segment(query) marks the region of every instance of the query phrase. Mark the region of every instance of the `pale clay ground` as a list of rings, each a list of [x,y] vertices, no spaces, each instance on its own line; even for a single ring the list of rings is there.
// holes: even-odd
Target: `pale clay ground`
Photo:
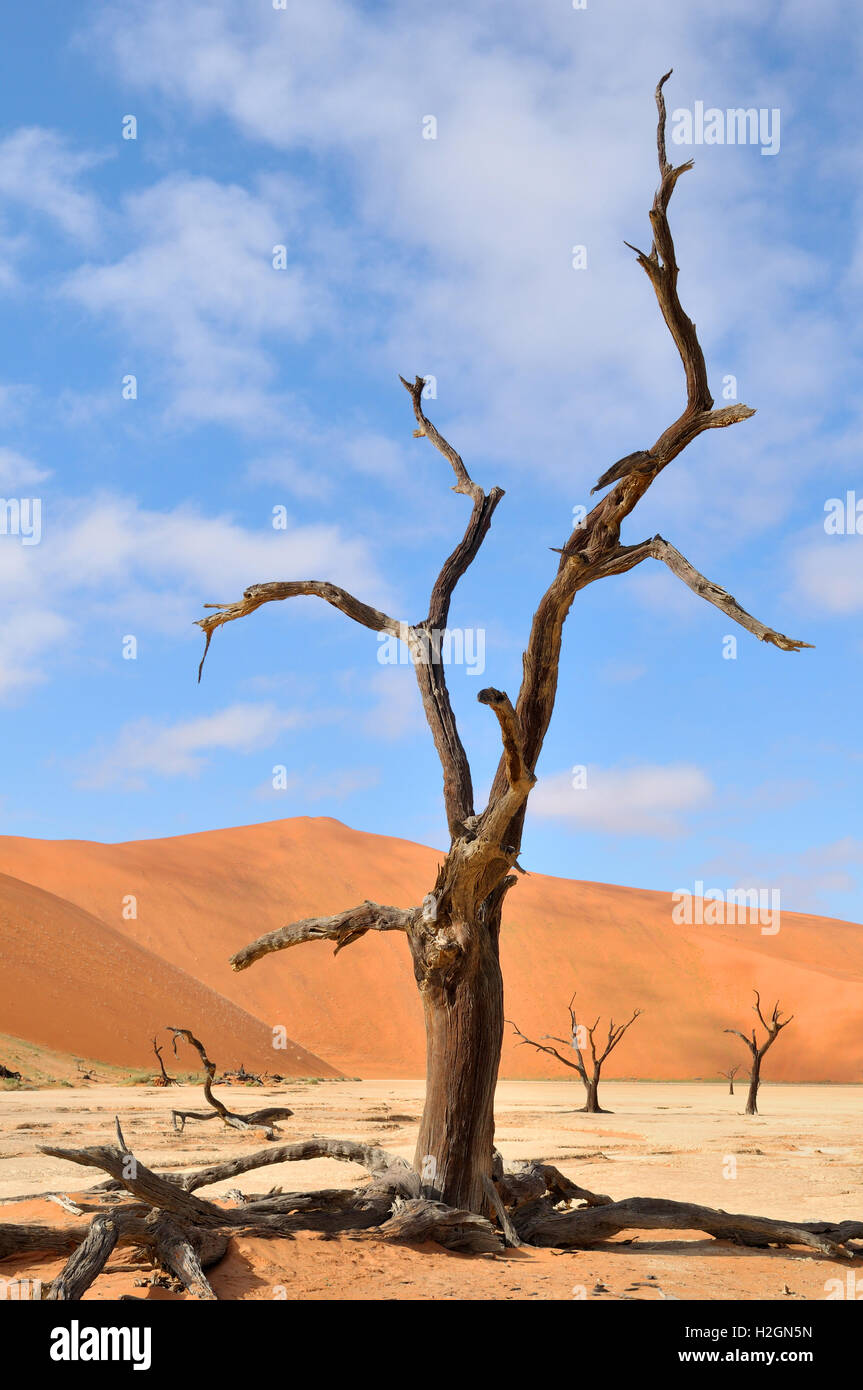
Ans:
[[[656,1196],[787,1219],[863,1219],[863,1086],[761,1085],[759,1117],[743,1116],[747,1084],[738,1081],[732,1098],[725,1083],[602,1083],[601,1102],[615,1113],[593,1116],[576,1113],[584,1097],[580,1085],[568,1081],[501,1081],[497,1097],[497,1143],[505,1159],[541,1158],[555,1164],[581,1185],[613,1197]],[[211,1274],[220,1298],[476,1298],[519,1299],[644,1298],[718,1298],[821,1299],[852,1271],[863,1296],[863,1260],[835,1262],[793,1252],[748,1251],[692,1233],[644,1233],[628,1243],[625,1233],[600,1248],[561,1255],[551,1251],[508,1251],[504,1257],[459,1257],[428,1247],[398,1247],[302,1234],[293,1243],[237,1238],[227,1258]],[[40,1142],[80,1147],[114,1142],[113,1116],[118,1113],[129,1148],[149,1167],[186,1170],[263,1147],[260,1137],[226,1130],[217,1122],[189,1123],[181,1136],[170,1128],[170,1108],[202,1109],[201,1088],[94,1087],[0,1092],[0,1199],[50,1192],[77,1193],[104,1175],[36,1153]],[[412,1158],[424,1088],[420,1080],[344,1082],[220,1088],[218,1092],[239,1113],[284,1099],[295,1114],[281,1125],[280,1143],[317,1135],[363,1140]],[[275,1185],[291,1190],[354,1185],[363,1170],[327,1159],[263,1169],[200,1192],[208,1198],[231,1186],[260,1194]],[[168,1291],[135,1289],[132,1273],[103,1275],[87,1296],[110,1299],[133,1289],[139,1297],[173,1298]],[[54,1204],[30,1203],[23,1209],[0,1205],[0,1220],[70,1220]],[[0,1279],[26,1274],[49,1279],[63,1260],[0,1261]],[[128,1263],[128,1253],[118,1252],[111,1263]]]

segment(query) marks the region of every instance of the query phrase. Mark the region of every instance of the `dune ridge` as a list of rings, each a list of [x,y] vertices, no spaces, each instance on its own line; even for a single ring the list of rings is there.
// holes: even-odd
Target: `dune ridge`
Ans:
[[[329,943],[312,944],[268,957],[241,974],[232,973],[227,960],[241,946],[294,918],[335,912],[367,898],[404,907],[420,901],[434,879],[440,851],[401,840],[354,830],[331,818],[296,818],[162,839],[113,844],[0,837],[0,869],[88,913],[95,943],[99,925],[195,980],[268,1030],[279,1024],[309,1053],[351,1076],[408,1078],[424,1075],[425,1049],[421,1007],[405,942],[398,934],[368,935],[334,958]],[[863,1075],[863,925],[812,915],[784,912],[777,935],[762,935],[757,926],[681,926],[672,922],[671,894],[532,874],[520,880],[507,898],[501,947],[508,1016],[532,1036],[566,1032],[572,989],[585,1021],[645,1010],[606,1065],[607,1076],[658,1080],[708,1078],[737,1061],[745,1074],[749,1057],[739,1040],[723,1035],[724,1027],[750,1029],[753,986],[771,1006],[776,996],[796,1020],[768,1055],[764,1075],[773,1080],[859,1082]],[[555,1061],[518,1044],[507,1029],[501,1075],[527,1079],[567,1075]],[[129,894],[137,899],[137,919],[125,920],[121,908]],[[215,1055],[220,1047],[213,1031],[206,1035]],[[7,1021],[0,1027],[25,1037]]]

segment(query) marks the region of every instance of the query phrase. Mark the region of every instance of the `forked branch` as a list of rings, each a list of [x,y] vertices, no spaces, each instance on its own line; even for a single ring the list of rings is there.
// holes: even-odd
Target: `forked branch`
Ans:
[[[213,1093],[212,1088],[216,1073],[215,1065],[207,1055],[203,1044],[189,1029],[175,1028],[169,1026],[167,1030],[173,1034],[173,1048],[176,1056],[178,1039],[183,1038],[198,1052],[205,1071],[204,1090],[205,1098],[212,1109],[207,1112],[172,1111],[172,1121],[176,1130],[181,1133],[187,1120],[207,1121],[218,1117],[229,1127],[242,1130],[261,1128],[271,1141],[276,1137],[273,1126],[276,1121],[290,1118],[293,1113],[288,1107],[269,1107],[242,1116],[230,1111]],[[118,1137],[122,1140],[118,1121]]]

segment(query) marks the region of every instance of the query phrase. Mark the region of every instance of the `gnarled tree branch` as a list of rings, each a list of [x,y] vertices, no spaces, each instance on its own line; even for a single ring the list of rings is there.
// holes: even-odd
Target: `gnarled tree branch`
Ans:
[[[217,627],[248,615],[267,602],[302,596],[315,596],[323,599],[358,623],[374,631],[383,631],[397,637],[402,636],[405,625],[357,599],[345,590],[327,581],[313,580],[271,581],[252,585],[245,590],[241,601],[225,604],[205,604],[204,608],[219,610],[196,622],[206,634],[205,650],[199,666],[198,677],[199,682],[212,636]]]
[[[266,934],[231,957],[230,962],[233,971],[243,971],[267,954],[285,949],[314,940],[330,940],[336,942],[334,955],[369,931],[407,931],[419,909],[404,910],[367,901],[360,905],[329,917],[302,919]]]
[[[606,573],[623,573],[648,558],[660,560],[697,595],[725,613],[737,623],[759,639],[786,651],[795,651],[805,648],[811,648],[812,644],[796,639],[792,639],[766,625],[749,613],[723,588],[703,575],[673,546],[659,534],[650,539],[629,547],[619,547],[610,558]]]

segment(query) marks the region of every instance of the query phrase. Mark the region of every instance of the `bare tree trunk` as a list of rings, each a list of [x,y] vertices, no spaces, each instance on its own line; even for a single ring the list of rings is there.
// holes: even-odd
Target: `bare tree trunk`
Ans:
[[[585,1082],[586,1090],[586,1103],[583,1108],[584,1112],[592,1114],[601,1113],[606,1113],[600,1106],[598,1100],[598,1091],[599,1075],[596,1074]]]
[[[781,1032],[792,1021],[793,1016],[782,1019],[778,1000],[770,1016],[766,1017],[760,1007],[760,993],[756,989],[754,1010],[767,1035],[759,1047],[755,1027],[751,1032],[750,1037],[735,1029],[726,1029],[725,1032],[740,1037],[750,1051],[752,1058],[749,1090],[745,1112],[748,1116],[757,1114],[757,1094],[760,1082],[760,1069],[763,1058]]]
[[[760,1082],[760,1069],[761,1057],[757,1052],[753,1059],[748,1096],[745,1111],[746,1115],[753,1115],[758,1113],[757,1102],[757,1095]]]
[[[503,1034],[503,988],[497,941],[500,922],[500,903],[491,922],[471,924],[469,931],[477,944],[452,980],[438,969],[417,974],[424,1008],[427,1043],[427,1087],[414,1164],[421,1175],[423,1195],[481,1215],[488,1208],[487,1183],[491,1180],[494,1143],[494,1100]]]

